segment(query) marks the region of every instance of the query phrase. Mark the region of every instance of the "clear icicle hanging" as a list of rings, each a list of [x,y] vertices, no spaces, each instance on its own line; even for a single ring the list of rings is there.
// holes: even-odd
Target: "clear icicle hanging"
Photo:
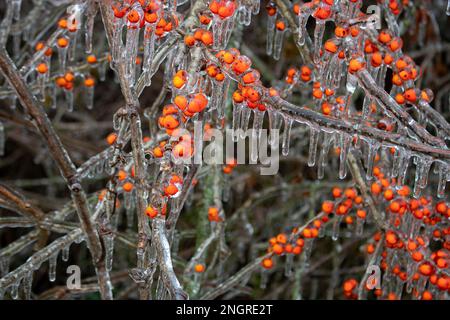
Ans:
[[[318,161],[318,167],[317,165],[318,171],[318,177],[319,179],[323,179],[324,175],[324,169],[326,165],[327,161],[327,157],[329,152],[329,150],[334,139],[334,135],[325,132],[324,136]]]
[[[334,221],[332,231],[332,235],[331,237],[333,241],[334,241],[338,240],[340,231],[340,225],[343,219],[343,215],[339,215],[337,216],[336,216]]]
[[[320,62],[320,56],[322,44],[322,42],[325,30],[325,21],[320,19],[316,19],[316,24],[314,32],[314,45],[313,49],[314,53],[313,60],[316,65]]]
[[[293,272],[293,265],[294,255],[292,254],[287,254],[286,257],[285,267],[284,274],[287,278],[290,278],[292,276]]]
[[[441,199],[445,197],[446,184],[448,180],[448,169],[446,164],[445,163],[441,163],[439,164],[438,175],[439,175],[438,182],[437,197]]]
[[[240,132],[240,138],[243,139],[245,138],[247,129],[248,129],[250,117],[251,115],[251,109],[245,106],[244,106],[241,113],[240,126],[241,131]]]
[[[18,279],[11,285],[10,292],[11,297],[15,300],[18,299],[19,294],[19,288],[21,280],[22,279]]]
[[[428,181],[428,177],[430,169],[432,163],[432,159],[425,157],[419,157],[415,159],[417,162],[415,180],[414,185],[414,189],[413,193],[415,198],[417,198],[420,196],[421,192],[426,186]]]
[[[267,19],[267,24],[266,43],[266,52],[268,56],[272,55],[273,51],[273,44],[275,31],[276,13],[275,14],[269,15]]]
[[[10,264],[10,257],[8,256],[1,256],[0,259],[0,276],[4,276],[5,275],[9,272]]]
[[[97,3],[94,1],[90,1],[88,5],[87,13],[86,11],[87,17],[85,27],[85,52],[87,53],[91,53],[92,51],[92,42],[95,19],[96,16],[98,11]]]
[[[233,141],[235,142],[237,141],[237,137],[236,132],[239,128],[241,116],[241,114],[243,107],[241,103],[236,103],[233,99],[233,112],[232,114],[233,118],[232,123],[233,137]]]
[[[346,162],[348,153],[350,148],[351,140],[351,136],[347,135],[349,134],[342,133],[340,135],[340,151],[339,156],[340,160],[339,167],[339,177],[340,179],[344,179],[346,177],[347,173],[347,166]]]
[[[261,269],[260,276],[261,274],[260,283],[260,287],[261,289],[265,289],[267,287],[268,279],[268,271],[266,269],[262,268]]]
[[[126,68],[126,76],[129,80],[130,85],[134,85],[136,69],[136,59],[138,51],[139,31],[141,30],[138,28],[128,27],[127,31],[126,42],[125,54]]]
[[[320,129],[316,127],[311,125],[310,128],[310,139],[309,143],[308,162],[308,166],[312,167],[314,166],[316,162],[317,148],[319,138],[320,130]]]
[[[69,40],[66,38],[59,38],[57,44],[58,42],[58,55],[60,71],[62,73],[64,73],[66,69],[67,58],[67,54],[69,45]]]
[[[358,217],[357,216],[356,226],[355,235],[359,237],[363,235],[365,220],[365,219]]]
[[[366,178],[367,180],[371,180],[373,176],[373,170],[375,158],[377,154],[377,152],[380,146],[379,144],[373,141],[368,141],[367,144],[368,144],[367,159],[367,164],[366,168],[367,168],[366,174]]]
[[[281,55],[282,48],[283,46],[284,34],[286,31],[285,23],[282,21],[278,21],[276,24],[275,36],[274,40],[273,49],[273,57],[275,60],[279,60]]]
[[[249,142],[250,148],[250,163],[252,164],[256,164],[258,157],[258,139],[256,130],[254,129],[255,128],[251,129],[251,134],[249,138],[250,140],[250,144]]]
[[[62,261],[67,262],[69,260],[70,250],[70,244],[66,246],[62,249]]]
[[[291,131],[293,120],[287,117],[284,120],[284,129],[282,139],[282,154],[283,156],[287,156],[289,152],[289,148]]]
[[[31,300],[32,283],[33,279],[33,271],[28,271],[22,281],[23,290],[24,294],[25,300]]]
[[[402,186],[405,185],[405,180],[409,164],[410,160],[410,154],[405,151],[404,151],[399,155],[401,158],[399,161],[399,172],[398,176],[397,183],[398,186]]]
[[[227,19],[222,19],[220,16],[214,15],[212,24],[213,38],[213,48],[216,50],[220,50],[225,48],[227,40],[228,29],[230,24],[230,19],[234,19],[231,17]]]
[[[313,246],[314,242],[314,238],[305,238],[304,241],[303,252],[301,258],[301,259],[302,268],[305,270],[309,268],[309,264]]]
[[[253,128],[259,142],[260,136],[261,138],[263,123],[264,119],[265,111],[254,110],[254,117]]]
[[[86,108],[90,110],[92,110],[94,105],[95,81],[92,77],[87,77],[85,80],[85,92],[86,90],[85,98]]]
[[[307,34],[307,30],[306,27],[310,13],[305,11],[303,11],[303,7],[302,7],[298,15],[298,25],[297,44],[302,47],[305,43],[306,38]]]
[[[450,16],[450,0],[448,0],[447,4],[446,13],[447,16]]]
[[[113,27],[113,36],[112,43],[111,48],[112,46],[112,52],[111,69],[115,69],[113,64],[112,62],[119,62],[121,59],[121,55],[123,51],[123,41],[122,37],[124,25],[125,25],[123,17],[115,17]]]
[[[56,279],[56,268],[57,264],[58,252],[55,253],[51,255],[48,261],[49,263],[49,269],[48,274],[49,272],[49,281],[54,282]]]
[[[72,112],[74,107],[74,98],[73,89],[71,88],[68,89],[64,88],[65,97],[66,97],[67,106],[67,110],[68,112]]]
[[[269,130],[270,128],[269,137],[269,145],[274,146],[280,142],[276,139],[279,138],[279,134],[275,134],[274,132],[279,130],[281,122],[281,116],[278,112],[271,110],[269,112],[268,110],[269,120]]]
[[[154,31],[153,33],[154,28],[152,24],[147,23],[145,27],[143,44],[144,48],[143,65],[143,72],[146,76],[146,86],[150,86],[151,82],[151,67],[153,59],[155,47],[155,42],[156,36]]]
[[[114,234],[112,233],[104,236],[105,252],[105,259],[106,269],[111,272],[113,263],[114,241]]]
[[[134,85],[136,69],[136,60],[138,52],[139,42],[140,26],[144,15],[143,10],[139,2],[135,2],[131,8],[128,14],[127,19],[127,24],[126,41],[124,55],[126,70],[126,77],[129,79],[130,85]]]
[[[11,2],[12,7],[13,19],[15,21],[19,21],[20,19],[20,15],[22,0],[12,0],[12,4]]]
[[[4,156],[5,154],[5,147],[6,141],[5,128],[3,123],[1,121],[0,124],[0,156]]]

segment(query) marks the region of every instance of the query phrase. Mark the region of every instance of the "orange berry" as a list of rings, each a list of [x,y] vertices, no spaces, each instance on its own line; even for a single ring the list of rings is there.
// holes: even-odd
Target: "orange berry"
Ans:
[[[266,269],[270,269],[272,268],[274,264],[273,265],[273,260],[270,258],[264,258],[262,262],[262,266]]]
[[[106,138],[107,143],[110,145],[114,144],[117,138],[117,134],[115,133],[110,133]]]
[[[48,68],[46,64],[45,63],[41,63],[36,67],[36,71],[40,73],[41,74],[45,74],[48,70]]]
[[[153,219],[154,218],[158,215],[158,210],[152,207],[153,206],[148,206],[146,209],[145,213],[148,217]]]
[[[130,182],[125,182],[122,187],[125,192],[129,192],[133,189],[134,185]]]
[[[195,272],[200,273],[204,272],[205,268],[206,267],[202,264],[196,264],[194,267]]]

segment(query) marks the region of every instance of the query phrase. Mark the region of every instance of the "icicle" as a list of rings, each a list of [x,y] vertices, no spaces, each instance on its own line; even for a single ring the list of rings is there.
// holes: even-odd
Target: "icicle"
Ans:
[[[447,167],[445,163],[441,163],[439,166],[439,173],[437,195],[438,198],[443,198],[445,197],[445,193],[446,185],[448,179],[447,178],[448,171]]]
[[[414,197],[417,198],[421,195],[421,190],[425,188],[427,184],[428,180],[429,171],[432,163],[432,160],[428,158],[419,158],[421,157],[417,158],[417,162],[415,179],[414,188]]]
[[[307,269],[309,266],[310,259],[314,242],[314,238],[305,238],[304,240],[303,253],[301,258],[301,262],[303,265],[303,269]]]
[[[250,164],[256,164],[258,157],[258,141],[257,132],[255,129],[251,129],[251,134],[249,138],[250,152]]]
[[[268,56],[272,55],[273,49],[273,45],[275,30],[276,13],[268,16],[267,20],[267,24],[266,43],[266,52]]]
[[[316,19],[316,24],[314,32],[314,45],[313,49],[314,53],[313,60],[316,65],[320,62],[320,55],[325,28],[325,21],[320,19]]]
[[[130,85],[134,85],[136,69],[136,60],[138,52],[139,42],[140,25],[143,18],[143,11],[141,6],[139,2],[135,2],[132,7],[132,10],[136,12],[139,16],[138,22],[132,22],[129,20],[127,20],[127,26],[126,41],[124,55],[125,62],[126,68],[126,77],[129,79]]]
[[[361,119],[363,121],[367,119],[369,115],[371,110],[372,98],[371,96],[366,93],[363,103],[363,107]]]
[[[105,81],[106,77],[106,73],[107,65],[105,62],[101,62],[98,66],[99,77],[100,81]]]
[[[113,260],[114,244],[114,236],[113,234],[109,234],[104,236],[105,252],[106,250],[105,257],[105,262],[107,271],[111,271],[112,269]]]
[[[25,296],[25,300],[31,300],[31,295],[33,276],[33,271],[29,271],[25,276],[22,281],[24,294]]]
[[[133,210],[127,210],[129,209],[125,210],[126,212],[127,223],[127,227],[128,229],[132,229],[134,224],[134,214]]]
[[[97,5],[95,1],[91,1],[90,0],[89,5],[87,12],[87,17],[85,27],[85,47],[86,45],[85,52],[87,53],[91,53],[92,51],[92,40],[94,27],[95,19],[97,12]]]
[[[400,154],[401,159],[399,161],[399,171],[397,183],[398,186],[403,186],[405,183],[406,174],[408,169],[409,164],[410,156],[408,153],[404,152],[404,154]]]
[[[341,133],[340,138],[340,152],[339,157],[340,155],[339,172],[339,177],[340,179],[344,179],[346,177],[347,173],[347,166],[346,162],[351,142],[351,136],[348,135],[344,133]]]
[[[263,268],[261,268],[261,272],[260,287],[261,289],[265,289],[267,287],[268,279],[268,271]]]
[[[128,27],[127,31],[126,40],[125,56],[126,68],[126,77],[129,79],[130,85],[134,85],[136,68],[135,69],[136,63],[136,59],[138,51],[139,32],[140,28]]]
[[[233,101],[233,112],[232,114],[233,118],[232,123],[233,137],[233,141],[236,142],[237,140],[237,135],[234,134],[239,128],[241,117],[242,107],[243,109],[242,104],[239,104]]]
[[[12,4],[13,20],[15,21],[19,21],[20,19],[20,13],[22,0],[12,0]]]
[[[285,267],[284,274],[287,278],[290,278],[292,276],[293,272],[293,263],[294,255],[292,254],[287,254],[286,257]]]
[[[359,237],[363,235],[364,225],[366,220],[359,217],[357,217],[356,227],[355,234]]]
[[[11,296],[14,300],[18,299],[18,290],[20,285],[21,279],[19,279],[15,281],[11,286],[10,292]]]
[[[314,166],[316,162],[317,146],[319,138],[320,131],[321,130],[313,126],[310,126],[310,140],[309,145],[308,162],[308,166],[312,167]]]
[[[373,172],[374,162],[378,150],[380,146],[378,143],[372,141],[368,141],[367,144],[368,144],[367,163],[366,180],[371,180],[373,176]]]
[[[56,278],[56,269],[58,254],[58,252],[55,252],[49,259],[49,281],[54,282]]]
[[[144,35],[144,40],[143,44],[144,48],[143,65],[143,71],[146,75],[146,86],[150,86],[151,84],[151,65],[153,60],[155,45],[155,39],[156,37],[152,26],[147,24],[145,28]]]
[[[53,84],[49,87],[51,87],[51,95],[52,103],[51,107],[52,109],[56,109],[57,105],[57,86]]]
[[[279,60],[280,58],[283,44],[284,34],[286,30],[287,29],[280,30],[277,28],[275,32],[275,35],[273,49],[273,57],[275,60]]]
[[[62,73],[64,73],[66,69],[67,56],[68,48],[68,44],[64,46],[58,45],[58,55],[60,71]],[[65,39],[65,40],[69,41],[66,39]]]
[[[326,166],[327,158],[329,151],[329,149],[334,138],[332,134],[324,133],[324,136],[318,162],[318,177],[319,179],[323,179],[324,175],[324,167]]]
[[[279,143],[278,139],[275,138],[280,136],[278,134],[276,135],[274,134],[275,130],[278,131],[280,127],[281,122],[281,118],[280,114],[272,110],[268,112],[269,118],[269,126],[270,132],[269,139],[269,143],[272,147]]]
[[[289,152],[289,148],[291,131],[293,120],[289,118],[286,117],[284,120],[284,128],[282,140],[282,155],[287,156]]]
[[[240,129],[243,130],[240,132],[240,136],[242,139],[245,138],[247,129],[248,129],[250,117],[251,115],[251,109],[247,107],[243,107],[243,109],[241,113],[240,125]]]
[[[447,16],[450,16],[450,0],[448,0],[447,4],[446,13]]]
[[[303,46],[305,43],[307,32],[306,27],[309,16],[309,13],[304,12],[300,11],[298,17],[298,26],[299,24],[298,30],[297,43],[299,46]]]
[[[353,75],[349,73],[347,75],[347,79],[346,88],[349,94],[353,94],[357,88],[358,82],[357,78]]]
[[[70,250],[70,244],[68,245],[62,249],[62,259],[65,263],[66,262],[69,260]]]
[[[111,48],[112,46],[112,61],[116,62],[120,61],[122,52],[123,52],[123,42],[122,38],[123,28],[125,24],[123,19],[122,18],[118,18],[116,17],[114,21],[113,30],[113,38]],[[114,69],[113,64],[111,64],[111,68]]]
[[[4,125],[1,121],[0,124],[0,156],[4,156],[5,154],[5,142],[6,141],[5,130]]]
[[[64,89],[66,99],[67,103],[67,111],[72,113],[74,105],[74,100],[73,89]]]
[[[339,215],[335,218],[332,230],[332,237],[331,237],[333,241],[336,241],[338,239],[340,231],[340,225],[343,219],[343,216],[341,215]]]
[[[94,92],[95,88],[94,84],[90,85],[86,84],[85,87],[86,93],[85,98],[86,108],[90,110],[92,110],[94,105]],[[91,79],[92,78],[88,78],[86,81]],[[93,79],[92,80],[93,82]]]
[[[0,258],[0,276],[4,276],[5,275],[9,272],[10,262],[10,257],[8,256],[3,256],[1,257]]]
[[[213,37],[213,49],[218,50],[224,49],[225,36],[227,31],[226,29],[225,29],[227,25],[227,21],[215,15],[213,19],[212,25]]]
[[[258,138],[258,140],[261,136],[263,124],[264,119],[265,111],[260,111],[255,109],[254,114],[253,128],[254,132]]]

